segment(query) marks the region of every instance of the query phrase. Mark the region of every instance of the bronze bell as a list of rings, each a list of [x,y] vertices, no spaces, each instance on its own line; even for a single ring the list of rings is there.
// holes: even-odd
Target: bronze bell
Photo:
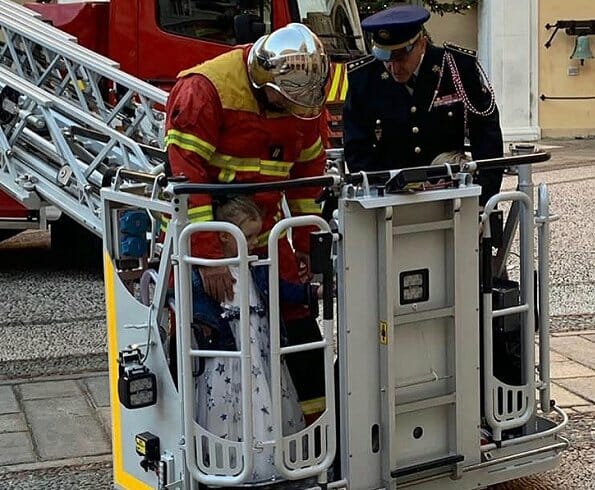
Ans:
[[[580,35],[576,37],[576,41],[573,53],[571,54],[570,59],[580,59],[581,65],[584,65],[584,59],[591,59],[594,57],[591,50],[588,37],[587,35]]]

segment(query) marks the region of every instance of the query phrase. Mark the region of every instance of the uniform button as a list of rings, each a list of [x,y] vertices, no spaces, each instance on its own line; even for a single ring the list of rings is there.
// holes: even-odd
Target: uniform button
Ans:
[[[447,117],[453,117],[453,112],[451,111],[449,111],[447,115],[449,116]]]
[[[421,148],[419,147],[415,147],[414,152],[417,154],[421,153]]]
[[[417,110],[416,106],[412,106],[410,109],[411,113],[415,113]]]
[[[419,128],[417,127],[412,127],[412,132],[415,134],[419,133]]]

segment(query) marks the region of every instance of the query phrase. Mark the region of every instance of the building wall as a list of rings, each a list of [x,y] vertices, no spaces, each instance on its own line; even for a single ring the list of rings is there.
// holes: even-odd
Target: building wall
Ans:
[[[478,39],[478,31],[477,10],[475,6],[463,14],[446,14],[442,16],[433,13],[430,19],[425,25],[434,43],[440,45],[446,41],[472,49],[477,49]]]
[[[583,67],[579,61],[569,59],[575,45],[575,36],[569,36],[560,28],[548,50],[544,46],[553,31],[545,28],[546,23],[553,24],[558,20],[580,20],[595,19],[595,0],[567,0],[563,2],[556,0],[540,0],[539,5],[539,96],[544,95],[552,97],[584,96],[593,98],[589,100],[539,100],[539,123],[543,136],[558,137],[595,135],[595,59],[585,60]],[[595,54],[595,35],[589,37],[591,49]],[[578,75],[573,76],[568,75],[568,68],[578,68]]]

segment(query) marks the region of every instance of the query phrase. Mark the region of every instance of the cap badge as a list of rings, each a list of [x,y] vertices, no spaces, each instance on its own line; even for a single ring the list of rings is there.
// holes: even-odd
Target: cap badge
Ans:
[[[378,35],[381,39],[386,40],[388,40],[390,37],[390,33],[389,31],[385,29],[382,29],[378,31]]]

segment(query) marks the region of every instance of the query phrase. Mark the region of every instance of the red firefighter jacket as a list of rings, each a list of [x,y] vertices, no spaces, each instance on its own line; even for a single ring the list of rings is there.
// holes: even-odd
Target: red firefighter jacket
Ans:
[[[240,183],[263,182],[322,175],[325,164],[325,155],[320,133],[320,122],[316,120],[301,120],[292,116],[266,112],[261,109],[252,89],[247,73],[246,60],[249,48],[234,50],[182,72],[169,97],[167,107],[166,144],[173,175],[184,174],[192,183]],[[259,246],[266,246],[270,231],[282,215],[281,204],[282,192],[272,191],[255,194],[254,199],[263,212],[263,231],[259,239]],[[320,193],[319,187],[287,190],[286,197],[292,215],[320,214],[320,207],[315,201]],[[209,258],[221,258],[221,246],[216,234],[200,233],[193,236],[192,249],[194,255]],[[194,222],[213,220],[211,196],[195,195],[189,198],[189,221]],[[297,280],[296,261],[286,240],[280,240],[279,247],[281,276],[290,281]],[[309,251],[309,228],[296,228],[291,235],[295,249],[305,252]]]

